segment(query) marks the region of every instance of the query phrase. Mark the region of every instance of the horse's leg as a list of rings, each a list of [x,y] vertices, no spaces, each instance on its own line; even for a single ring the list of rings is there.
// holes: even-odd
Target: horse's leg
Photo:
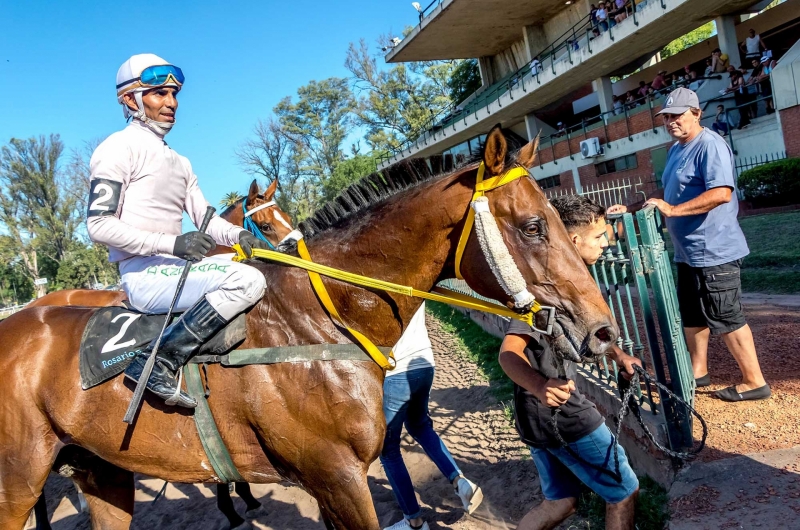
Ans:
[[[133,514],[135,487],[133,473],[113,465],[98,457],[94,456],[89,460],[81,463],[80,468],[73,469],[71,477],[82,492],[86,500],[93,530],[129,530]]]
[[[36,525],[35,530],[51,530],[44,491],[43,491],[35,505],[34,510],[36,521]]]
[[[216,484],[217,502],[217,507],[225,515],[229,522],[231,528],[235,528],[244,523],[245,521],[235,510],[230,493],[229,484]]]
[[[260,502],[254,497],[247,482],[235,482],[235,491],[239,496],[246,504],[246,511],[253,511],[258,509],[262,506]]]
[[[304,482],[304,487],[315,497],[318,502],[326,527],[347,530],[355,529],[364,530],[379,530],[379,524],[368,485],[366,465],[354,457],[350,466],[345,466],[342,460],[338,460],[343,467],[326,473],[314,473],[310,480]],[[347,480],[343,480],[342,474],[348,469],[353,473]]]
[[[4,429],[6,434],[0,447],[0,527],[4,530],[20,530],[25,527],[31,511],[37,503],[55,457],[58,441],[44,418],[38,418],[34,412],[19,416],[26,421],[14,422],[17,424]]]

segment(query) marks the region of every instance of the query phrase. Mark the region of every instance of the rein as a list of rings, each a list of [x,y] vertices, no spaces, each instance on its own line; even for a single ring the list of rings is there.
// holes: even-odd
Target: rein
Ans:
[[[314,290],[332,319],[341,327],[345,328],[359,343],[370,356],[383,369],[390,372],[394,367],[393,351],[386,356],[364,335],[346,325],[334,305],[320,277],[324,276],[362,287],[446,303],[452,305],[486,312],[522,321],[541,333],[548,335],[552,333],[552,326],[555,316],[555,308],[541,305],[529,294],[529,303],[515,311],[498,304],[488,302],[472,296],[460,294],[444,288],[436,287],[430,292],[423,291],[407,286],[363,276],[313,262],[304,241],[301,237],[297,242],[299,258],[272,250],[252,249],[252,256],[261,258],[304,269],[308,272]],[[481,162],[471,205],[486,192],[500,187],[529,174],[523,167],[515,167],[499,176],[483,180],[485,166]],[[464,249],[474,223],[475,211],[470,207],[456,252],[456,274],[460,279],[460,265]],[[543,310],[547,315],[546,329],[538,329],[534,320],[534,315]],[[237,244],[233,248],[237,254],[233,259],[237,261],[243,261],[248,258]]]
[[[617,428],[613,438],[614,452],[614,470],[599,466],[587,461],[571,448],[561,435],[558,429],[557,419],[561,407],[551,409],[551,423],[556,439],[571,457],[585,465],[612,478],[619,483],[623,482],[619,466],[619,454],[618,441],[621,433],[624,417],[632,410],[645,435],[656,448],[671,457],[683,460],[693,459],[705,446],[708,433],[708,428],[704,419],[694,408],[664,385],[653,378],[640,366],[634,365],[635,372],[622,395],[622,404],[616,416]],[[682,452],[672,450],[660,444],[645,424],[639,407],[634,399],[633,394],[638,385],[640,376],[648,383],[653,384],[665,392],[683,406],[700,421],[703,432],[698,448]],[[563,362],[561,363],[559,378],[563,370]],[[623,385],[620,380],[620,390]],[[566,380],[566,374],[562,377]]]
[[[243,228],[254,234],[258,239],[267,243],[271,250],[275,248],[275,247],[264,235],[258,226],[253,220],[251,216],[258,211],[273,206],[277,203],[273,200],[260,205],[248,211],[246,207],[246,202],[247,198],[242,199],[243,223]]]

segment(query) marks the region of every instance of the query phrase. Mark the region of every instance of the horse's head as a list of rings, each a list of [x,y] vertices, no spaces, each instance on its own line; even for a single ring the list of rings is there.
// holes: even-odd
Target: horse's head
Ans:
[[[252,181],[245,203],[249,218],[253,224],[249,228],[254,227],[260,231],[275,248],[294,230],[290,216],[286,213],[275,203],[274,198],[277,188],[277,181],[273,181],[261,195],[257,179]]]
[[[533,178],[525,176],[486,192],[490,210],[495,218],[504,242],[530,291],[540,304],[556,307],[556,315],[551,342],[557,354],[566,359],[581,361],[595,360],[602,356],[618,336],[618,330],[607,304],[570,238],[558,214]],[[512,304],[509,295],[503,290],[484,256],[477,237],[471,235],[464,250],[460,272],[471,287],[482,295]],[[501,175],[518,166],[526,168],[533,166],[536,153],[536,141],[529,143],[514,157],[508,152],[507,142],[498,126],[487,135],[483,156],[484,180]]]

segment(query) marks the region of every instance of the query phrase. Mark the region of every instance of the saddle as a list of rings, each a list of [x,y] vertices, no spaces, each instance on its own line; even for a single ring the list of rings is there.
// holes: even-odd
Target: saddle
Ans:
[[[167,314],[153,314],[143,313],[128,307],[106,307],[97,309],[87,324],[81,340],[79,358],[81,386],[85,390],[104,382],[123,372],[134,356],[133,352],[146,346],[157,337],[163,325]],[[244,314],[240,314],[210,340],[190,362],[220,362],[222,357],[244,341],[246,335]],[[173,315],[173,319],[177,319],[180,315]]]

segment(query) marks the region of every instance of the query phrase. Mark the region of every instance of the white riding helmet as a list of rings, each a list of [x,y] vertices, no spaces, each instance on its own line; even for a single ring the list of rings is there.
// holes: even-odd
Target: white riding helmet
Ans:
[[[117,98],[123,109],[123,113],[126,119],[134,118],[140,120],[161,135],[166,135],[174,125],[174,122],[159,122],[148,118],[145,114],[142,93],[161,86],[171,86],[180,90],[185,79],[181,69],[153,54],[139,54],[131,57],[119,68],[116,78]],[[133,93],[138,107],[138,111],[132,111],[123,100],[123,96],[128,93]]]

